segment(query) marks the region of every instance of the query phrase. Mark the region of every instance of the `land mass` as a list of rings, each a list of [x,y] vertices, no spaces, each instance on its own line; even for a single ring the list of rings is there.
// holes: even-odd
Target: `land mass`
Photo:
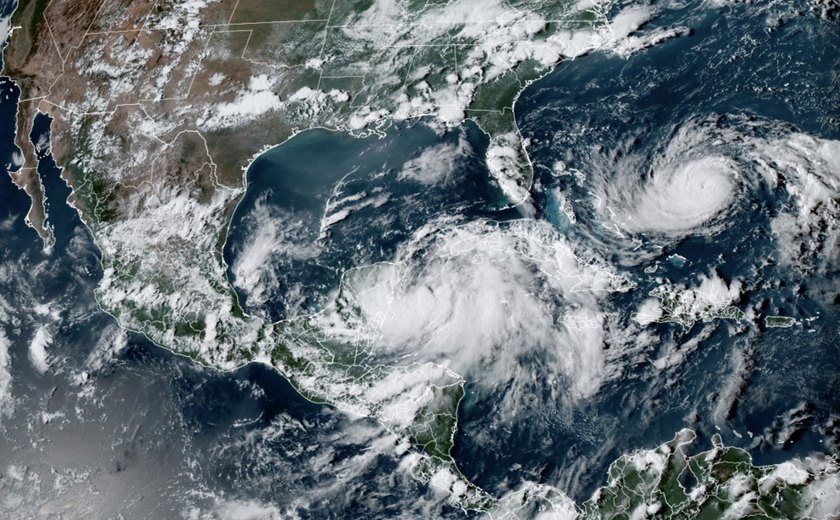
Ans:
[[[22,0],[13,16],[12,32],[4,54],[4,70],[21,88],[17,119],[18,160],[12,166],[12,178],[33,200],[27,219],[49,247],[53,239],[37,165],[38,157],[32,131],[36,114],[51,115],[51,152],[72,192],[70,199],[102,252],[103,276],[95,292],[100,306],[126,328],[140,332],[159,345],[216,368],[231,369],[253,360],[269,364],[282,373],[303,396],[376,421],[414,446],[414,475],[446,490],[454,506],[477,511],[519,507],[538,498],[560,507],[566,503],[559,492],[544,487],[500,503],[462,476],[451,455],[464,383],[462,376],[434,363],[391,366],[357,358],[355,348],[324,333],[306,316],[274,323],[249,315],[241,306],[228,280],[222,250],[233,209],[245,191],[244,171],[261,152],[308,128],[323,127],[364,135],[380,132],[395,121],[424,118],[432,124],[453,126],[471,117],[489,135],[486,163],[501,192],[527,213],[532,172],[512,109],[520,91],[563,59],[604,47],[629,53],[626,37],[648,20],[652,10],[635,6],[610,14],[598,3],[506,1],[424,1],[232,0],[176,2],[97,0]],[[653,33],[652,41],[680,33]]]
[[[270,364],[286,376],[304,396],[361,415],[374,417],[397,435],[411,438],[421,456],[416,472],[422,479],[448,483],[453,502],[469,509],[489,509],[493,500],[463,478],[450,456],[463,384],[462,377],[438,365],[381,366],[355,362],[352,347],[327,337],[304,318],[272,324],[246,314],[227,279],[221,252],[232,211],[245,189],[243,172],[257,155],[306,128],[325,127],[363,135],[379,132],[393,122],[424,117],[441,125],[458,125],[467,117],[475,119],[491,138],[486,161],[501,191],[527,211],[531,171],[513,113],[513,102],[524,87],[566,56],[574,56],[609,45],[644,22],[651,14],[642,8],[619,13],[620,24],[612,24],[599,6],[557,2],[482,2],[479,10],[473,2],[372,2],[228,0],[194,2],[29,0],[20,2],[12,20],[13,31],[5,52],[4,71],[21,86],[16,139],[22,155],[12,177],[33,199],[28,219],[49,247],[52,237],[31,134],[36,113],[50,114],[52,154],[72,192],[71,200],[102,252],[103,277],[96,292],[99,304],[125,327],[142,333],[157,344],[223,370],[255,360]]]

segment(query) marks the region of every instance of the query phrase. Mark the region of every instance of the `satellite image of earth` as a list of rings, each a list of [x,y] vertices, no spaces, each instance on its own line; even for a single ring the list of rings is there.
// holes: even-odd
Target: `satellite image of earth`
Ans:
[[[840,519],[840,2],[831,0],[0,0],[0,519],[563,519]]]

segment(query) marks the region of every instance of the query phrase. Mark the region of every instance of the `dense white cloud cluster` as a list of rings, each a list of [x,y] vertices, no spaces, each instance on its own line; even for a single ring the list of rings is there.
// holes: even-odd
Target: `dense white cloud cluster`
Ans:
[[[775,183],[783,179],[785,188],[795,203],[789,211],[782,212],[772,221],[772,230],[777,235],[781,259],[788,264],[803,267],[812,261],[837,261],[840,257],[840,141],[824,140],[804,134],[793,134],[782,138],[757,144],[752,156],[762,171]]]
[[[731,216],[743,211],[764,190],[786,191],[790,199],[773,217],[771,229],[778,238],[779,258],[788,265],[809,269],[840,257],[840,202],[840,142],[789,131],[766,121],[751,122],[740,118],[730,118],[726,124],[716,124],[717,118],[689,121],[677,129],[663,151],[650,157],[635,149],[624,150],[617,160],[605,151],[589,160],[586,183],[590,186],[593,203],[602,223],[619,234],[644,235],[653,240],[677,240],[691,234],[718,232],[729,225]]]
[[[4,331],[0,328],[0,420],[14,411],[14,402],[12,390],[11,360],[9,350],[11,345],[9,340]]]
[[[406,162],[396,178],[403,180],[411,180],[423,184],[431,184],[444,181],[453,173],[459,159],[470,152],[471,146],[462,132],[458,143],[442,143],[424,150],[416,157]]]
[[[41,326],[36,332],[29,346],[29,358],[35,369],[41,373],[45,373],[49,368],[49,356],[47,349],[52,343],[52,337],[46,326]]]
[[[718,156],[712,156],[689,161],[682,164],[669,164],[652,172],[644,187],[633,195],[632,205],[619,218],[624,229],[634,232],[648,232],[681,233],[696,229],[717,216],[730,203],[737,188],[736,181],[736,170],[728,159]]]
[[[654,297],[643,301],[633,318],[642,325],[646,325],[656,321],[670,321],[684,324],[688,328],[696,322],[717,317],[720,312],[737,301],[740,295],[742,286],[741,282],[737,280],[727,282],[717,272],[713,272],[708,275],[699,275],[699,284],[689,287],[683,284],[663,284],[650,293]]]
[[[293,214],[276,211],[268,200],[268,194],[264,194],[256,202],[248,218],[248,222],[253,224],[249,228],[247,234],[232,266],[234,285],[246,294],[251,306],[259,306],[267,301],[272,291],[279,289],[280,282],[276,272],[276,264],[281,259],[289,259],[298,260],[314,258],[320,251],[319,244],[311,237],[306,236],[307,231],[303,222]]]
[[[557,384],[565,385],[571,398],[587,397],[598,389],[607,371],[604,349],[605,318],[599,297],[609,292],[627,290],[631,285],[606,264],[583,256],[543,222],[527,220],[504,224],[478,221],[458,226],[444,220],[425,226],[397,255],[395,261],[352,270],[345,275],[337,306],[322,318],[324,328],[337,337],[368,344],[372,357],[438,363],[492,387],[519,373],[517,384],[525,384],[528,370],[520,366],[522,356],[537,352],[551,361]]]

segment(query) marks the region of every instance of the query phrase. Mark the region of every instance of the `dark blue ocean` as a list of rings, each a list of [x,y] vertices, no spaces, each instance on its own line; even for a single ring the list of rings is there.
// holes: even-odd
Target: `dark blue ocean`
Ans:
[[[10,400],[0,411],[0,515],[3,519],[45,516],[153,518],[232,517],[255,511],[270,519],[293,513],[310,518],[462,517],[462,513],[399,469],[399,456],[371,448],[388,435],[372,421],[350,418],[331,407],[307,402],[276,372],[255,363],[230,374],[213,371],[151,344],[139,334],[123,332],[96,304],[93,290],[101,277],[100,254],[90,234],[66,200],[70,192],[47,149],[39,155],[38,172],[46,190],[48,219],[57,240],[48,252],[25,220],[29,198],[7,176],[13,158],[17,87],[6,77],[0,79],[0,306],[0,328],[8,340]],[[743,330],[723,322],[701,323],[686,331],[676,324],[653,324],[664,345],[700,341],[678,368],[663,374],[652,366],[658,346],[622,366],[623,374],[583,401],[553,400],[548,385],[532,387],[533,404],[511,421],[498,412],[510,389],[467,382],[453,456],[466,477],[498,497],[528,480],[555,485],[580,502],[605,483],[607,466],[626,451],[660,445],[685,426],[696,429],[699,447],[708,448],[712,434],[719,433],[726,444],[747,448],[756,464],[771,464],[815,453],[840,454],[840,265],[834,263],[810,277],[796,279],[783,265],[757,262],[776,253],[769,221],[787,203],[772,191],[757,192],[732,223],[713,235],[692,235],[656,249],[657,277],[690,281],[714,268],[722,278],[745,280],[740,309],[756,305],[768,314],[818,317],[798,327],[770,329],[759,324]],[[639,285],[633,291],[610,296],[613,308],[634,308],[658,282],[615,250],[588,202],[576,207],[576,223],[564,217],[551,193],[560,188],[573,200],[589,200],[587,184],[551,173],[559,160],[569,169],[592,170],[593,150],[621,143],[623,152],[656,156],[685,120],[714,118],[722,128],[757,121],[755,134],[794,131],[840,140],[840,26],[804,2],[667,5],[645,29],[685,26],[692,31],[626,58],[599,52],[564,63],[525,90],[514,107],[535,171],[533,195],[538,217],[603,256]],[[259,157],[247,171],[248,190],[234,215],[224,253],[231,281],[246,311],[276,320],[319,309],[328,300],[347,268],[391,259],[402,243],[429,222],[450,214],[460,222],[520,219],[523,213],[506,205],[483,161],[489,140],[473,122],[443,130],[419,122],[391,127],[383,136],[359,138],[324,130],[306,131]],[[235,268],[251,231],[267,216],[287,224],[289,244],[322,244],[311,253],[271,255],[267,291],[258,302],[236,286]],[[466,149],[445,181],[430,184],[402,182],[397,173],[426,150],[444,146]],[[742,383],[723,424],[714,418],[724,384],[731,379],[736,354]],[[42,373],[29,358],[29,345],[40,328],[49,333],[49,369]],[[31,139],[49,138],[50,117],[39,115]],[[333,216],[348,208],[347,216],[324,225],[330,204]],[[522,366],[540,367],[541,360],[523,357]],[[685,265],[665,260],[673,254],[686,258]]]

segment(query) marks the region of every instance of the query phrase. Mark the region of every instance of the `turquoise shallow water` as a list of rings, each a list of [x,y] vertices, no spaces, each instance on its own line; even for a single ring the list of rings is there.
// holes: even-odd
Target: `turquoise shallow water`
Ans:
[[[727,279],[746,282],[739,304],[745,309],[752,305],[764,312],[820,318],[811,325],[796,329],[766,329],[744,332],[727,331],[724,324],[702,343],[676,375],[659,373],[644,362],[629,368],[625,377],[609,385],[593,400],[574,410],[540,410],[538,421],[523,421],[499,446],[520,446],[521,450],[502,449],[488,457],[473,457],[460,447],[467,473],[491,487],[504,481],[489,468],[523,463],[543,477],[569,482],[568,489],[581,500],[601,484],[605,466],[621,452],[665,441],[681,426],[693,427],[705,438],[719,431],[715,406],[730,379],[734,357],[745,362],[741,391],[721,430],[725,443],[748,448],[757,463],[778,463],[790,456],[837,450],[836,416],[840,403],[837,398],[837,253],[830,253],[826,269],[809,277],[777,265],[777,244],[770,229],[770,220],[790,202],[784,192],[754,187],[737,202],[740,209],[729,216],[723,231],[664,242],[663,250],[641,248],[654,257],[645,264],[626,266],[640,287],[617,301],[618,307],[633,308],[633,300],[665,280],[687,280],[712,269]],[[644,175],[644,170],[622,170],[623,157],[657,158],[685,123],[713,117],[718,129],[769,139],[800,131],[831,140],[840,136],[838,86],[828,71],[838,67],[838,27],[808,14],[806,4],[731,5],[721,9],[699,9],[693,3],[663,14],[653,25],[691,27],[691,34],[651,48],[628,59],[599,55],[568,62],[526,90],[516,106],[523,135],[533,140],[529,151],[543,191],[536,193],[542,217],[558,223],[561,229],[621,263],[635,255],[621,253],[593,207],[590,192],[603,175]],[[486,417],[492,416],[492,405],[480,401],[464,407],[464,443],[477,453],[485,446]],[[555,187],[576,201],[577,225],[568,225],[549,195]],[[699,324],[683,337],[677,325],[659,326],[662,341],[688,342],[707,328]],[[558,160],[590,177],[580,184],[570,176],[556,178],[550,171]],[[742,177],[757,177],[746,157]],[[684,266],[667,260],[674,253],[686,258]],[[652,276],[643,271],[654,263],[658,268]],[[719,144],[725,152],[738,141]]]
[[[765,329],[760,319],[744,330],[722,321],[696,325],[686,332],[677,324],[653,325],[658,338],[642,356],[628,357],[622,377],[607,383],[595,397],[572,404],[557,398],[547,379],[530,388],[532,404],[514,419],[502,419],[504,404],[515,392],[508,382],[487,386],[468,381],[454,456],[467,476],[482,486],[501,493],[526,479],[557,483],[580,501],[602,484],[607,466],[624,452],[669,441],[678,429],[691,426],[699,433],[701,446],[720,430],[726,443],[747,448],[759,463],[776,463],[793,456],[835,449],[833,418],[837,414],[836,302],[823,291],[836,282],[836,265],[810,280],[795,280],[797,273],[765,260],[778,254],[769,223],[790,202],[782,192],[758,186],[742,197],[722,230],[641,247],[647,261],[634,261],[633,246],[616,242],[593,207],[591,192],[599,175],[632,176],[643,172],[622,170],[620,157],[633,155],[649,161],[661,154],[681,126],[714,118],[711,127],[766,140],[800,130],[824,138],[837,138],[837,86],[825,72],[837,63],[836,28],[802,11],[806,7],[777,4],[706,9],[694,3],[666,11],[647,28],[689,26],[692,32],[627,58],[598,54],[568,62],[524,91],[515,108],[536,170],[534,194],[540,219],[546,219],[570,240],[599,252],[638,284],[636,291],[611,297],[612,308],[629,315],[664,279],[689,284],[712,271],[727,281],[740,280],[745,286],[737,306],[761,312],[819,317],[819,324],[791,329]],[[308,222],[306,240],[318,241],[318,224],[335,183],[346,175],[343,196],[371,192],[375,187],[392,196],[386,205],[351,213],[324,241],[324,251],[297,262],[275,255],[266,282],[275,288],[269,299],[251,309],[276,318],[286,315],[288,294],[304,286],[315,294],[328,294],[345,268],[388,259],[413,230],[447,213],[464,220],[519,218],[515,212],[499,212],[492,186],[481,181],[487,170],[476,160],[458,165],[454,174],[468,184],[447,184],[440,190],[398,181],[400,166],[423,150],[467,131],[472,154],[479,155],[485,145],[469,126],[438,137],[421,125],[390,130],[385,138],[353,139],[320,131],[299,136],[262,157],[249,171],[249,191],[235,216],[225,258],[233,266],[256,222],[254,206],[259,197],[279,214]],[[685,348],[686,361],[676,370],[658,370],[652,361],[670,347],[695,342],[701,346]],[[557,160],[589,177],[584,182],[551,173]],[[739,377],[737,400],[721,413],[721,394]],[[520,361],[525,370],[551,372],[543,358],[524,356]],[[575,210],[576,223],[562,214],[554,189],[560,189]],[[673,254],[686,258],[684,263],[668,260]],[[318,309],[317,296],[306,303]]]
[[[838,139],[837,28],[811,14],[807,3],[736,5],[717,10],[692,2],[681,7],[666,6],[650,27],[686,25],[693,33],[625,58],[597,54],[566,63],[524,92],[515,111],[537,172],[533,194],[539,215],[571,241],[596,251],[638,284],[636,290],[609,298],[611,309],[634,309],[663,279],[691,283],[710,271],[745,284],[738,308],[817,319],[789,329],[768,329],[760,322],[742,329],[721,322],[701,323],[684,332],[676,323],[651,325],[658,339],[621,363],[622,375],[582,402],[564,400],[539,374],[552,370],[546,359],[524,354],[517,362],[538,381],[528,389],[528,405],[512,418],[502,413],[513,389],[507,380],[493,386],[468,380],[454,455],[465,475],[498,496],[526,479],[556,485],[581,501],[604,482],[606,467],[622,453],[668,441],[682,426],[695,428],[704,447],[718,431],[726,444],[747,448],[757,463],[774,463],[814,453],[837,454],[840,443],[840,363],[838,353],[838,267],[835,258],[807,277],[781,266],[769,222],[788,202],[780,191],[750,190],[722,230],[641,247],[649,260],[637,261],[631,245],[610,238],[590,200],[595,174],[634,175],[604,162],[604,148],[645,158],[657,157],[685,121],[715,119],[716,127],[751,136],[782,136],[795,130]],[[98,250],[65,200],[68,190],[46,155],[40,165],[57,242],[51,255],[43,254],[38,236],[24,225],[27,198],[0,174],[0,294],[15,305],[2,327],[8,337],[14,411],[1,421],[0,464],[24,466],[47,483],[57,474],[84,477],[63,496],[48,486],[2,484],[31,503],[87,497],[89,482],[107,492],[102,511],[128,510],[132,517],[179,515],[191,506],[211,508],[218,498],[261,501],[309,517],[463,517],[425,487],[398,471],[398,457],[376,452],[366,466],[357,462],[384,434],[373,422],[352,420],[331,408],[306,402],[276,373],[254,364],[228,375],[202,369],[129,333],[123,348],[106,355],[99,349],[120,344],[114,320],[97,310],[92,292],[99,278]],[[224,253],[232,282],[247,310],[277,319],[320,308],[346,268],[389,259],[419,227],[447,216],[459,222],[517,219],[521,214],[505,206],[482,161],[488,139],[471,123],[442,132],[418,123],[389,129],[384,137],[357,138],[322,130],[307,131],[258,158],[248,173],[248,191],[236,211]],[[258,300],[237,285],[237,264],[255,231],[269,222],[275,248],[257,280],[266,288]],[[28,343],[45,318],[34,309],[48,301],[63,323],[53,331],[51,370],[41,375],[28,360]],[[437,148],[458,151],[445,176],[430,184],[401,177],[406,165]],[[0,163],[11,161],[15,99],[0,99]],[[685,361],[674,369],[660,370],[652,362],[670,348],[685,354]],[[590,176],[582,183],[550,173],[558,160]],[[576,223],[561,216],[551,190],[560,189],[575,208]],[[736,380],[738,398],[718,416],[722,392]],[[48,119],[38,119],[37,135],[48,132]],[[430,168],[447,160],[445,153],[424,164]],[[674,253],[686,258],[684,265],[667,260]]]
[[[384,136],[361,138],[319,129],[303,132],[259,157],[250,167],[247,174],[248,190],[233,216],[225,251],[230,277],[235,287],[242,284],[236,278],[237,261],[254,239],[260,226],[271,222],[270,236],[280,244],[267,265],[262,283],[271,295],[267,301],[252,306],[247,291],[237,290],[245,309],[276,319],[285,318],[305,310],[317,309],[325,296],[336,287],[342,273],[352,267],[390,259],[397,247],[422,225],[440,217],[510,219],[519,216],[515,210],[495,210],[505,204],[499,191],[489,180],[482,158],[487,139],[473,123],[439,134],[422,123],[389,129]],[[447,170],[447,178],[438,183],[429,184],[399,177],[405,165],[428,151],[441,148],[464,150]],[[305,285],[307,297],[302,309],[290,312],[289,294],[301,291],[299,283]],[[346,217],[322,231],[323,221],[333,215]]]

